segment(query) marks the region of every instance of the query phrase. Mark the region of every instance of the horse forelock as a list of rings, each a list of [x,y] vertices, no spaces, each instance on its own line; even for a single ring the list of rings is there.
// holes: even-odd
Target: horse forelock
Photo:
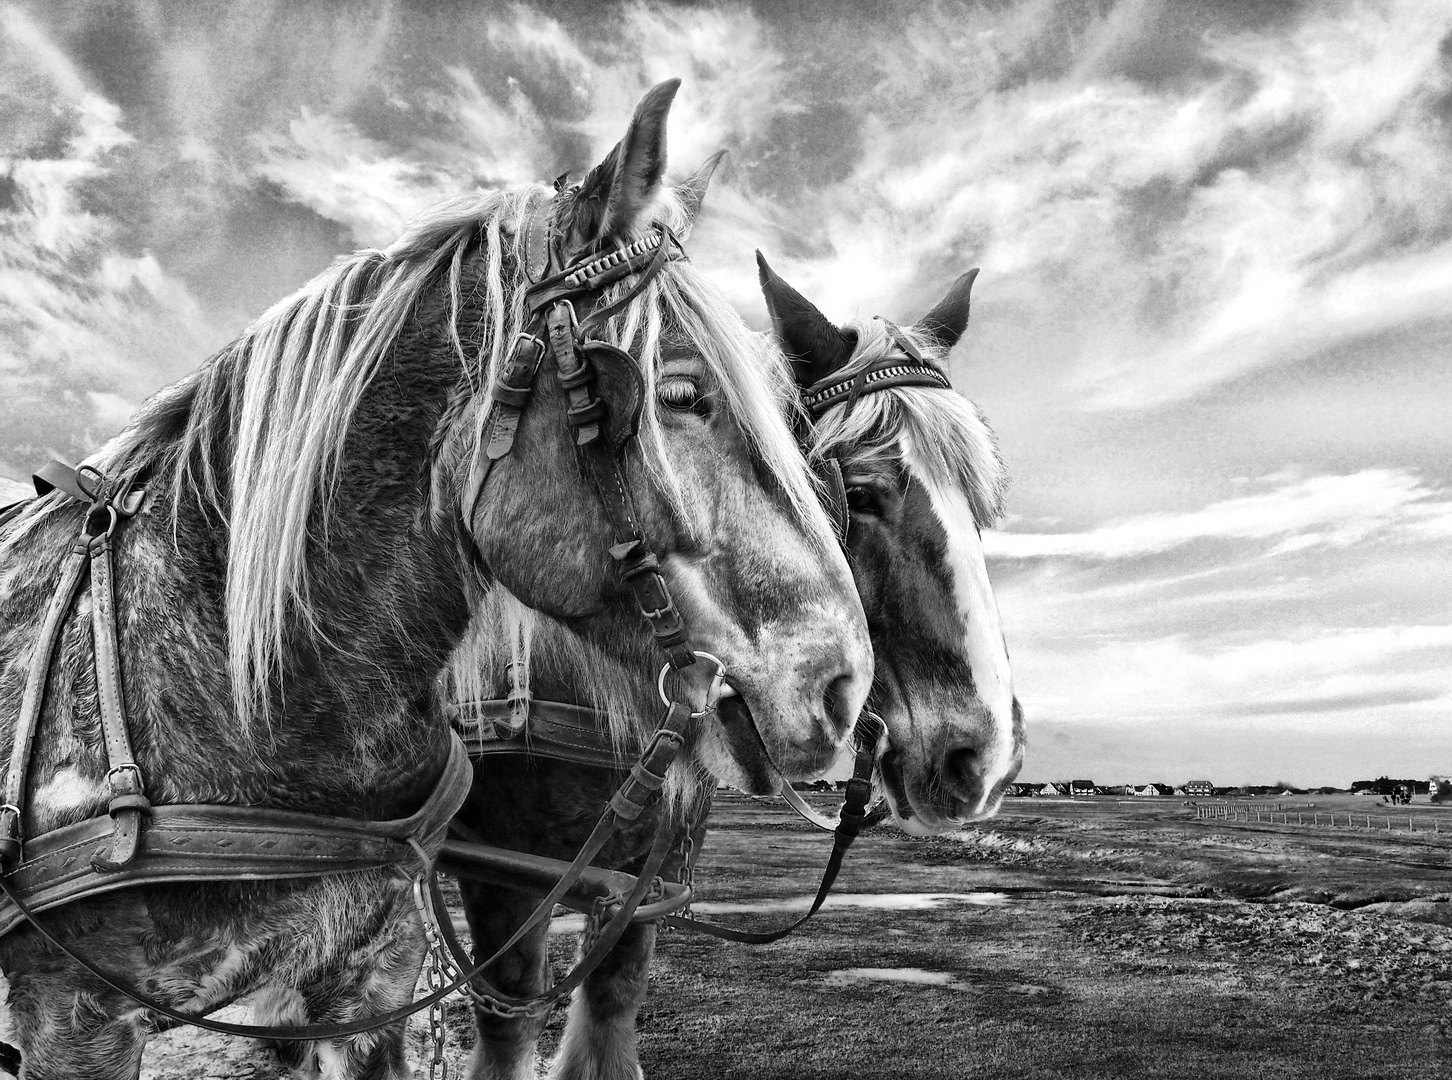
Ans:
[[[979,527],[990,527],[1002,514],[1008,479],[996,439],[983,414],[974,403],[956,392],[926,387],[891,387],[862,395],[851,408],[837,403],[818,420],[812,431],[808,455],[813,462],[837,454],[848,460],[901,457],[900,446],[913,447],[913,464],[929,473],[929,479],[963,490]],[[880,319],[851,321],[844,329],[857,333],[857,345],[838,375],[848,378],[863,368],[895,355],[907,360]],[[906,326],[896,332],[911,339],[924,357],[944,371],[947,366],[945,350],[926,335]]]

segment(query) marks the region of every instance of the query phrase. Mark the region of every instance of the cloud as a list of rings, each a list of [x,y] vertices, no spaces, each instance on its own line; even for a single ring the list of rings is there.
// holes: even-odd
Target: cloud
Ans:
[[[1128,559],[1159,553],[1202,540],[1274,541],[1264,554],[1277,555],[1323,545],[1343,548],[1385,533],[1440,535],[1452,533],[1452,501],[1446,501],[1447,492],[1426,486],[1420,478],[1406,470],[1379,468],[1346,475],[1325,475],[1285,482],[1267,491],[1217,502],[1192,512],[1146,514],[1114,521],[1080,533],[1021,533],[994,530],[984,535],[985,547],[991,556],[1009,559],[1060,557],[1096,559]],[[1261,483],[1285,479],[1284,475],[1262,478]]]
[[[461,192],[463,185],[446,171],[401,159],[379,142],[364,136],[350,124],[303,108],[300,117],[289,124],[289,139],[266,135],[258,137],[263,159],[253,169],[254,175],[276,184],[286,197],[347,228],[360,245],[385,246],[398,236],[407,220],[425,209]]]
[[[1284,637],[1261,637],[1236,645],[1199,641],[1185,633],[1148,641],[1121,640],[1038,642],[1032,651],[1015,650],[1015,683],[1028,714],[1055,721],[1116,721],[1127,724],[1168,721],[1175,723],[1220,716],[1303,716],[1413,708],[1430,717],[1452,702],[1452,626],[1434,624],[1317,630]]]
[[[88,88],[84,79],[37,27],[14,9],[6,9],[0,24],[7,64],[6,98],[16,109],[10,122],[42,148],[0,159],[0,175],[8,179],[9,200],[0,210],[0,426],[6,434],[0,449],[0,471],[19,476],[50,454],[77,459],[103,440],[137,401],[137,390],[156,386],[180,354],[198,355],[206,321],[184,286],[165,272],[149,252],[127,253],[115,248],[116,222],[91,206],[86,192],[106,179],[111,158],[134,141],[117,106]],[[21,101],[13,91],[22,84],[30,94]]]

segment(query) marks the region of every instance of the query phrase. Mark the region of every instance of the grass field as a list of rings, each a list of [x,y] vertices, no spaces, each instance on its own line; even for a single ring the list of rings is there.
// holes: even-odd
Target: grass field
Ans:
[[[647,1076],[760,1078],[1148,1077],[1423,1078],[1452,1075],[1452,808],[1412,806],[1418,825],[1441,813],[1440,833],[1199,821],[1181,799],[1013,799],[992,823],[957,834],[922,841],[885,826],[859,840],[837,885],[843,899],[783,943],[754,949],[680,934],[663,935],[651,992],[639,1023]],[[831,841],[774,805],[727,794],[719,802],[697,877],[702,909],[727,909],[718,919],[756,928],[782,923],[788,913],[760,908],[812,891]],[[283,1076],[257,1046],[174,1031],[148,1050],[147,1078]],[[473,1035],[463,1005],[450,1007],[452,1061],[464,1060]],[[1377,812],[1363,799],[1312,797],[1282,803],[1327,811]],[[558,964],[572,958],[573,934],[554,939]],[[563,1025],[558,1012],[546,1035],[547,1050]]]

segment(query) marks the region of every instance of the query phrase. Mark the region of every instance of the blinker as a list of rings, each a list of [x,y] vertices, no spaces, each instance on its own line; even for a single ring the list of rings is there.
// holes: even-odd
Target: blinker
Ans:
[[[605,412],[601,420],[602,432],[612,453],[618,457],[638,432],[644,403],[644,381],[635,360],[623,349],[603,341],[587,340],[578,343],[577,347],[588,359],[594,370],[594,391],[605,404]]]

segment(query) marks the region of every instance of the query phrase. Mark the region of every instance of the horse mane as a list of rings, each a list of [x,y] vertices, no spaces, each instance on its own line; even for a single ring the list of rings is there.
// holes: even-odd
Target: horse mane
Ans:
[[[993,432],[976,404],[958,393],[933,388],[891,387],[858,397],[850,411],[844,403],[833,406],[813,426],[807,455],[814,462],[839,454],[860,461],[899,459],[907,452],[928,471],[933,482],[963,489],[979,528],[989,527],[1001,516],[1009,479]],[[882,319],[855,319],[842,328],[857,337],[854,352],[835,377],[845,378],[900,351]],[[896,331],[911,340],[925,358],[940,370],[947,371],[947,351],[930,336],[914,327],[900,327]]]
[[[468,400],[444,421],[466,431],[465,439],[436,438],[436,449],[465,457],[471,470],[481,461],[490,385],[525,318],[521,219],[552,195],[543,185],[523,188],[459,197],[423,213],[391,246],[349,254],[258,317],[238,338],[194,372],[150,398],[124,430],[87,460],[111,478],[148,474],[154,497],[170,498],[173,526],[185,503],[226,527],[228,537],[225,608],[229,672],[238,721],[267,716],[267,680],[280,668],[290,634],[321,632],[310,595],[307,543],[327,540],[327,526],[351,418],[428,289],[447,284],[450,341]],[[654,388],[663,338],[678,337],[703,356],[751,450],[796,513],[805,519],[821,516],[810,476],[780,418],[795,395],[778,354],[749,331],[731,305],[689,262],[673,261],[602,330],[601,337],[632,352],[641,363],[647,391],[639,445],[649,472],[689,524],[692,519],[664,447]],[[674,191],[660,191],[644,228],[660,221],[680,234],[689,232],[690,214]],[[435,461],[433,512],[458,513],[445,483],[461,479],[444,468],[459,461]],[[467,300],[483,309],[479,325],[461,328],[467,262],[476,252],[481,265]],[[54,495],[26,509],[31,523],[64,504]],[[630,288],[629,280],[612,285],[603,302],[617,300]],[[30,530],[24,522],[9,544]]]

